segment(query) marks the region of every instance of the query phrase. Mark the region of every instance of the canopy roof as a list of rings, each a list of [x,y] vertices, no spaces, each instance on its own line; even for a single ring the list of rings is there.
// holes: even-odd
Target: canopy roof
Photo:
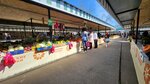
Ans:
[[[142,0],[140,7],[140,17],[139,20],[140,18],[139,24],[140,28],[150,28],[150,0]],[[137,18],[135,16],[135,22]]]
[[[0,19],[12,20],[19,21],[23,22],[24,21],[30,22],[29,18],[33,18],[33,23],[36,23],[43,24],[42,22],[42,18],[44,18],[44,23],[47,24],[48,18],[48,9],[44,7],[40,6],[39,5],[26,2],[19,0],[1,0],[0,3]],[[87,26],[97,29],[98,29],[98,24],[100,30],[104,30],[105,28],[105,26],[101,25],[91,21],[81,18],[65,13],[54,9],[51,9],[51,17],[54,22],[57,21],[65,24],[66,27],[72,27],[79,28],[84,26],[84,23],[87,23]],[[109,28],[107,27],[107,29],[111,29]]]
[[[141,12],[140,13],[140,21],[139,26],[144,26],[149,24],[150,26],[149,21],[150,23],[150,8],[149,3],[150,5],[150,0],[98,0],[101,5],[117,20],[117,22],[121,24],[122,26],[126,25],[130,25],[134,22],[132,21],[136,21],[136,17],[135,17],[137,13],[137,11],[140,7]]]

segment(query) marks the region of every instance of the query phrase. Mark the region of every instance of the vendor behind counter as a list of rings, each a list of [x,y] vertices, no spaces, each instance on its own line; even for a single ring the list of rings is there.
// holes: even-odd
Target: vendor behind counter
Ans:
[[[142,35],[142,38],[143,50],[145,53],[149,58],[150,61],[150,33],[149,35],[148,31],[144,31]]]

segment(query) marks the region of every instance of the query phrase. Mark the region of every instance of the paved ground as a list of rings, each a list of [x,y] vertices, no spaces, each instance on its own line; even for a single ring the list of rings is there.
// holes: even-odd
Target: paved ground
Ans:
[[[82,52],[60,60],[49,64],[42,67],[28,72],[23,74],[9,79],[2,82],[0,82],[0,84],[118,84],[119,76],[119,67],[120,51],[122,50],[121,56],[122,60],[121,61],[121,84],[138,84],[131,56],[130,55],[129,43],[123,42],[122,45],[122,49],[121,48],[121,43],[119,42],[113,41],[115,42],[112,42],[109,48],[105,48],[102,44],[99,49],[93,49],[85,53]]]

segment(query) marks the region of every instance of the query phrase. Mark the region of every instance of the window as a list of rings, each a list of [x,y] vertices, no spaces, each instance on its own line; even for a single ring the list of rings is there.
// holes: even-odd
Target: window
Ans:
[[[51,0],[47,0],[47,4],[51,5]]]
[[[83,12],[83,17],[85,17],[85,12]]]
[[[86,18],[88,18],[88,14],[86,14]]]
[[[82,11],[80,9],[80,16],[82,16]]]
[[[73,6],[70,6],[70,12],[73,12]]]
[[[56,3],[56,5],[59,9],[60,7],[60,0],[57,0]]]
[[[77,15],[78,13],[78,9],[76,7],[75,12]]]
[[[64,10],[67,10],[67,3],[65,1],[64,6]]]

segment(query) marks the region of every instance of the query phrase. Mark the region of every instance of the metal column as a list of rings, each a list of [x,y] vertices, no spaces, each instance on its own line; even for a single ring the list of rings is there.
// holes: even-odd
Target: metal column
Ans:
[[[44,24],[44,16],[42,19],[42,23]]]
[[[135,30],[135,20],[133,20],[133,25],[132,36],[136,33],[134,32]]]
[[[136,38],[135,42],[137,45],[138,38],[138,34],[139,22],[140,10],[139,8],[138,10],[137,17],[137,21],[136,34]]]
[[[98,33],[99,31],[99,24],[98,26]]]
[[[49,31],[50,41],[52,41],[52,26],[49,26]],[[50,8],[48,8],[48,20],[51,19],[50,10]]]
[[[106,34],[106,25],[105,27],[105,36]]]
[[[24,38],[26,38],[26,31],[25,22],[23,23],[24,27]]]
[[[33,39],[34,38],[34,34],[33,27],[33,20],[32,22],[33,19],[31,17],[30,21],[31,19],[31,23],[32,35]]]

